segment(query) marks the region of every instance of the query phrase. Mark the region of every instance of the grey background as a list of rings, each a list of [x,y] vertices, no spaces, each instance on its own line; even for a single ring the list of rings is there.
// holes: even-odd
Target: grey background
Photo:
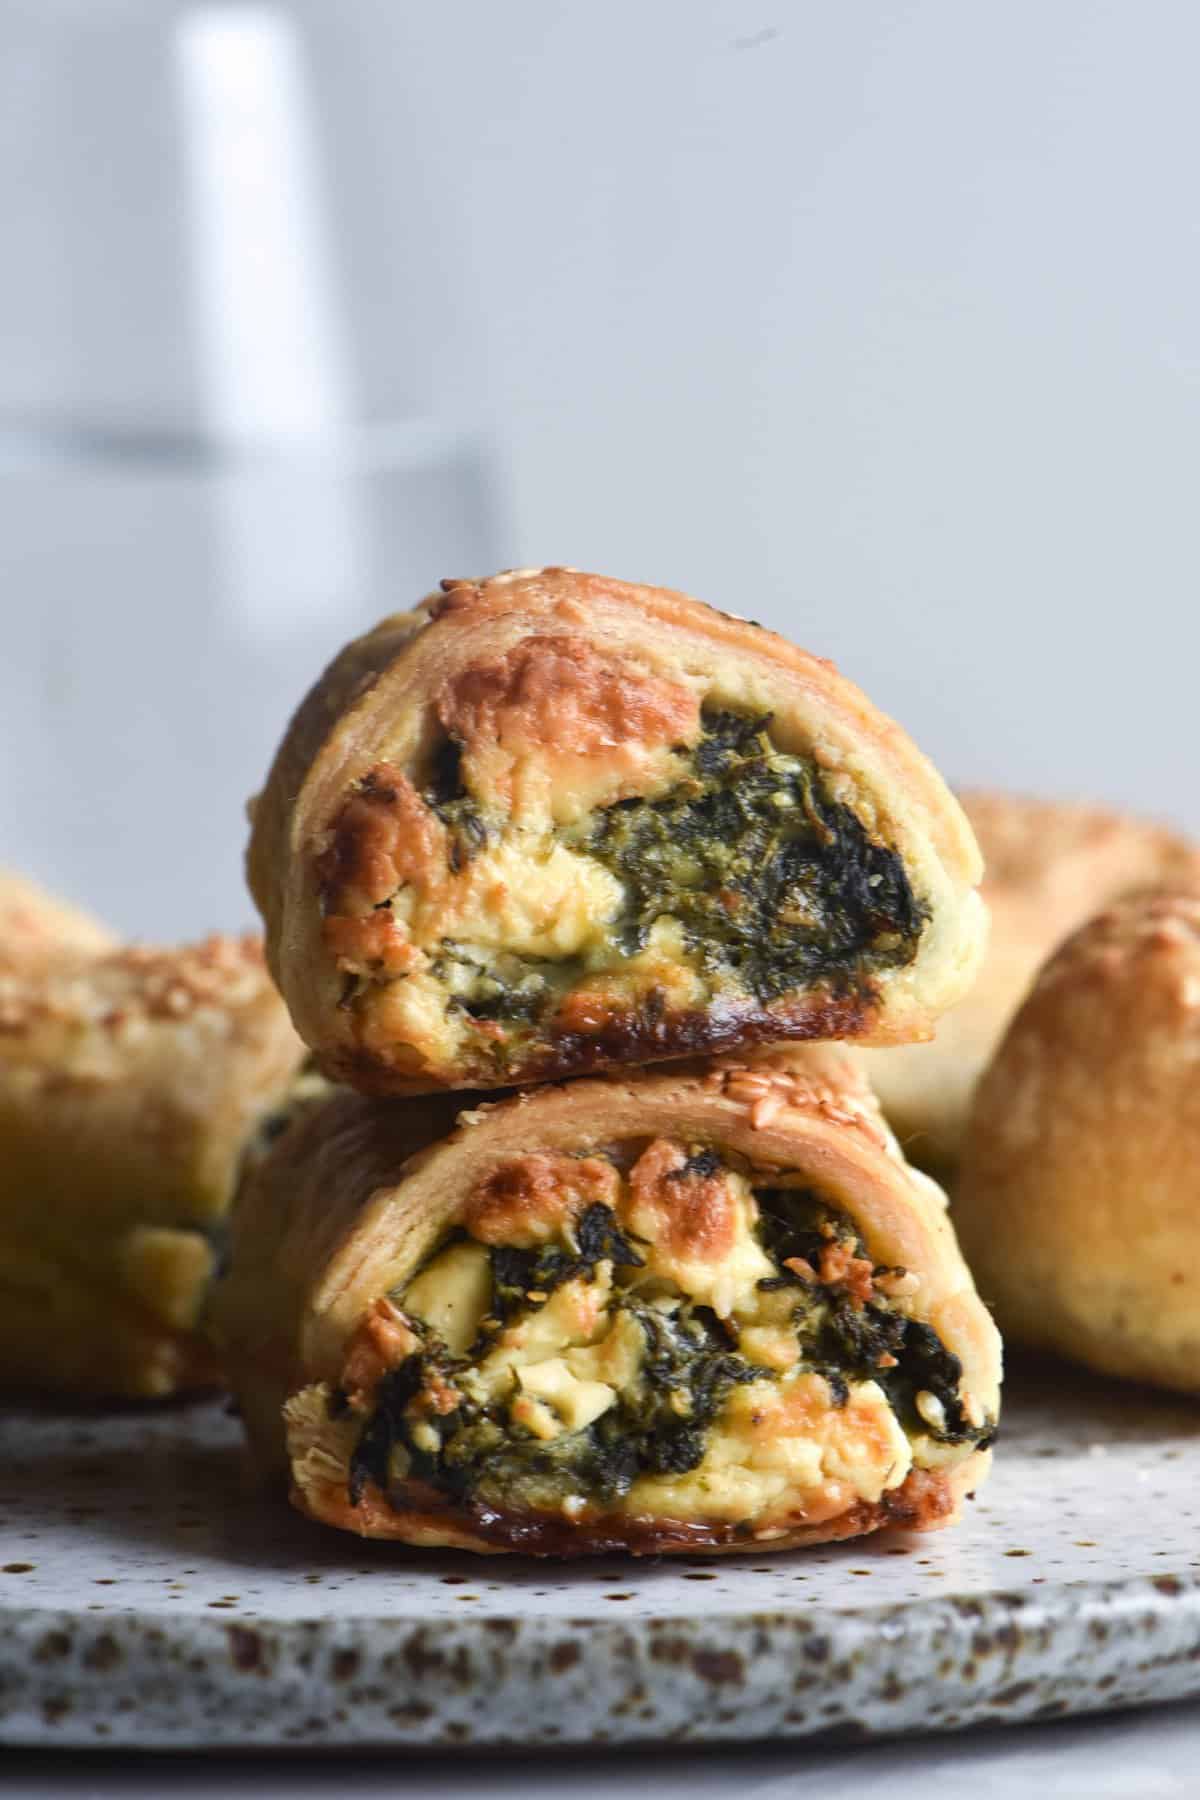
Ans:
[[[1200,419],[1200,254],[1197,201],[1200,10],[1186,0],[1009,0],[1003,8],[946,0],[766,4],[764,0],[408,5],[389,0],[302,0],[280,9],[298,43],[354,426],[447,433],[454,448],[427,542],[389,486],[372,514],[372,572],[252,651],[211,620],[221,583],[157,503],[97,554],[93,513],[114,517],[87,459],[70,469],[70,493],[0,470],[0,596],[10,653],[0,679],[8,771],[0,780],[0,857],[32,866],[134,929],[164,937],[249,917],[239,884],[240,798],[257,784],[287,709],[341,638],[442,575],[559,560],[688,589],[829,653],[958,780],[1101,798],[1200,826],[1190,750],[1197,651],[1197,442]],[[20,425],[203,437],[203,372],[188,300],[177,95],[164,74],[165,39],[191,9],[168,0],[0,0],[1,417]],[[180,645],[194,692],[187,703],[171,658]],[[61,564],[86,515],[87,553]]]

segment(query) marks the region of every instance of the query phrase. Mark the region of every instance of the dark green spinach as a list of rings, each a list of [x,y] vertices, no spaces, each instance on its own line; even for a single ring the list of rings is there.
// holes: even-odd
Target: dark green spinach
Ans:
[[[811,762],[776,750],[769,736],[771,718],[707,711],[689,776],[659,799],[630,798],[604,810],[594,819],[584,847],[625,882],[628,900],[614,935],[627,956],[643,948],[658,917],[679,918],[689,946],[712,976],[731,975],[761,1002],[821,980],[837,985],[913,960],[928,914],[915,898],[899,855],[873,840],[850,808],[827,797]]]
[[[963,1367],[928,1324],[874,1301],[860,1302],[836,1284],[811,1283],[781,1266],[789,1258],[802,1258],[819,1273],[823,1251],[833,1242],[846,1245],[857,1258],[868,1254],[849,1216],[804,1189],[761,1189],[756,1192],[762,1242],[782,1272],[760,1284],[765,1290],[791,1286],[795,1292],[794,1320],[804,1364],[825,1375],[842,1404],[848,1394],[847,1381],[875,1380],[883,1389],[904,1430],[911,1435],[925,1434],[945,1443],[987,1445],[995,1438],[994,1421],[977,1428],[966,1418],[959,1395]],[[942,1405],[946,1425],[935,1429],[917,1412],[916,1397],[922,1390],[933,1394]],[[895,1358],[894,1364],[881,1364],[880,1358]],[[876,1276],[888,1272],[876,1266]]]
[[[493,1279],[493,1315],[505,1323],[523,1309],[540,1307],[553,1291],[567,1281],[579,1277],[591,1279],[598,1261],[609,1260],[617,1267],[630,1269],[644,1267],[644,1260],[618,1228],[613,1210],[601,1202],[595,1202],[582,1213],[574,1226],[575,1250],[548,1243],[537,1250],[498,1246],[490,1251]],[[531,1301],[530,1294],[539,1294],[544,1298]]]

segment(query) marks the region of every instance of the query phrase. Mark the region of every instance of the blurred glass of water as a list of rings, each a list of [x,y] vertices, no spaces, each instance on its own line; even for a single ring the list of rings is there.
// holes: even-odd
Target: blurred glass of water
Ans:
[[[421,596],[441,575],[482,573],[502,560],[494,464],[483,433],[448,404],[382,417],[362,396],[380,363],[421,360],[428,346],[409,334],[402,292],[386,344],[356,342],[331,217],[337,192],[315,123],[316,63],[293,8],[258,4],[176,5],[160,0],[17,0],[0,23],[0,197],[15,221],[15,288],[0,304],[0,719],[0,862],[27,868],[133,934],[167,941],[251,919],[241,871],[245,800],[261,781],[287,716],[323,665],[348,637]],[[380,231],[402,226],[404,191],[396,172],[381,170]],[[422,283],[438,283],[438,245],[414,243]],[[469,359],[470,322],[446,316]]]
[[[0,448],[0,567],[5,613],[0,698],[4,743],[0,772],[0,838],[3,862],[33,871],[132,934],[167,941],[250,920],[241,867],[247,797],[265,776],[271,755],[293,706],[346,638],[419,597],[440,572],[478,573],[489,565],[486,470],[470,442],[419,438],[401,429],[368,433],[334,452],[224,459],[206,446],[179,446],[173,454],[125,444],[94,448],[39,442]]]

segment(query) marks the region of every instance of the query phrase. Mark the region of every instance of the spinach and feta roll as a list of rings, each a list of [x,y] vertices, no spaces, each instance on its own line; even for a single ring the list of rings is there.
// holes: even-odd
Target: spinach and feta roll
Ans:
[[[10,1392],[146,1398],[213,1383],[218,1369],[200,1324],[239,1162],[305,1054],[270,980],[258,940],[216,937],[181,951],[131,947],[0,973],[0,1388]]]
[[[986,1472],[998,1408],[999,1341],[957,1249],[940,1189],[906,1164],[844,1051],[798,1046],[741,1065],[728,1060],[544,1086],[458,1113],[451,1099],[381,1100],[344,1092],[298,1118],[243,1186],[235,1207],[229,1271],[217,1290],[214,1324],[258,1461],[288,1476],[295,1505],[315,1519],[366,1536],[480,1551],[564,1555],[788,1548],[896,1525],[918,1530],[948,1523]]]
[[[952,1179],[959,1158],[974,1088],[1046,958],[1094,913],[1132,891],[1169,886],[1200,892],[1200,850],[1177,834],[1151,822],[1087,805],[1034,800],[1010,794],[977,792],[960,796],[984,856],[985,872],[981,893],[990,913],[989,939],[980,975],[965,998],[938,1023],[935,1041],[863,1053],[865,1068],[908,1155],[944,1179]]]
[[[299,1030],[331,1078],[378,1094],[502,1086],[769,1042],[840,1037],[880,1043],[919,1039],[970,983],[984,938],[977,848],[959,807],[925,757],[830,665],[763,629],[678,594],[556,568],[443,584],[443,592],[347,647],[299,708],[254,810],[248,877],[266,924],[270,963]]]
[[[975,1094],[954,1203],[954,1217],[980,1288],[1013,1342],[1060,1354],[1112,1376],[1200,1394],[1200,897],[1163,894],[1128,896],[1089,922],[1051,957],[1013,1021]]]
[[[46,966],[114,948],[119,940],[99,920],[15,872],[0,869],[0,975]]]

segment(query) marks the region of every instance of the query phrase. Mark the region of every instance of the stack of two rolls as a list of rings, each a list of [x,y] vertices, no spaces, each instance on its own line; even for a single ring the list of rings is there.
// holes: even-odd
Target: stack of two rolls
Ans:
[[[998,1409],[999,1341],[957,1249],[940,1189],[907,1166],[847,1052],[821,1039],[883,1044],[922,1039],[971,982],[985,933],[978,852],[962,814],[929,763],[828,664],[688,598],[559,569],[454,584],[343,651],[297,712],[256,808],[248,866],[273,972],[300,1032],[339,1091],[308,1103],[242,1187],[217,1314],[224,1353],[257,1456],[288,1473],[295,1503],[316,1519],[416,1544],[555,1554],[787,1547],[899,1524],[945,1523],[984,1474]]]

